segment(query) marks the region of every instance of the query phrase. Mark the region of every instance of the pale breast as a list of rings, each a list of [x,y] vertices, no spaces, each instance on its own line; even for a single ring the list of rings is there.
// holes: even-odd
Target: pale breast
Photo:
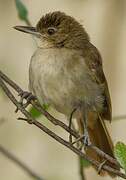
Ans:
[[[31,91],[36,95],[40,102],[41,103],[48,103],[52,105],[52,106],[62,113],[66,114],[70,114],[74,107],[85,101],[89,104],[94,106],[96,102],[99,98],[100,100],[102,105],[101,90],[99,93],[99,87],[91,80],[90,73],[85,63],[84,59],[81,55],[81,53],[77,53],[77,52],[73,50],[63,49],[52,49],[54,48],[46,49],[41,49],[39,48],[32,57],[29,70],[29,83]]]

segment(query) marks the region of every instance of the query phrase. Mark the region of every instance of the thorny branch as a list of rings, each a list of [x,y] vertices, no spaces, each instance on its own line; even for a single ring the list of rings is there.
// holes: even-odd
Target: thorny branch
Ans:
[[[23,91],[18,85],[11,80],[4,74],[0,71],[0,85],[3,90],[16,107],[23,113],[26,118],[22,118],[22,120],[34,125],[46,133],[57,141],[61,144],[65,146],[81,157],[87,160],[88,161],[98,169],[100,165],[101,164],[97,161],[89,157],[79,149],[69,142],[62,138],[58,135],[39,122],[31,116],[31,115],[25,108],[16,98],[10,90],[6,84],[10,85],[19,95]],[[61,120],[56,119],[41,107],[41,105],[37,102],[30,101],[34,108],[35,108],[43,114],[49,121],[55,125],[62,127],[65,130],[70,133],[73,137],[78,138],[80,137],[77,132],[76,132],[60,121]],[[98,147],[92,145],[86,148],[90,148],[93,150],[103,158],[105,159],[112,164],[117,166],[120,167],[119,162],[118,164],[117,160],[100,150]],[[112,173],[125,179],[126,179],[126,175],[118,170],[108,165],[104,164],[102,167],[102,169],[110,173]]]

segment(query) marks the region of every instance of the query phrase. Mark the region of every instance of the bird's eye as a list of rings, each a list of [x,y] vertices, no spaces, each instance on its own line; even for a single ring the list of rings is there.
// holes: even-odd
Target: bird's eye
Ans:
[[[52,27],[49,27],[47,31],[49,35],[53,35],[56,31],[56,28]]]

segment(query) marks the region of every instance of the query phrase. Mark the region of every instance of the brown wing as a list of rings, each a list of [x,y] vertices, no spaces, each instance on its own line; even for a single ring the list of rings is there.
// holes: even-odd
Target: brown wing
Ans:
[[[109,120],[111,121],[112,117],[112,112],[110,96],[108,88],[108,86],[103,70],[102,64],[102,60],[99,52],[95,46],[93,46],[90,42],[88,45],[87,52],[86,50],[84,57],[85,55],[85,60],[88,67],[90,69],[91,75],[94,81],[99,84],[99,85],[103,87],[104,91],[103,89],[103,94],[105,98],[104,105],[104,109],[102,113],[103,114],[101,114],[104,119]]]

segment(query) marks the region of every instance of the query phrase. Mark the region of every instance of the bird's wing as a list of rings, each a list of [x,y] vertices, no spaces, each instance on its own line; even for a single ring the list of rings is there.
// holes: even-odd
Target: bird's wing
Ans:
[[[110,96],[108,88],[108,86],[103,70],[102,63],[102,59],[99,52],[95,46],[93,46],[90,42],[89,48],[86,53],[86,57],[85,59],[87,67],[88,67],[91,74],[92,79],[98,84],[102,87],[103,87],[103,93],[105,100],[104,105],[104,109],[102,113],[103,114],[101,114],[104,119],[109,120],[111,121],[112,117],[112,112]]]

